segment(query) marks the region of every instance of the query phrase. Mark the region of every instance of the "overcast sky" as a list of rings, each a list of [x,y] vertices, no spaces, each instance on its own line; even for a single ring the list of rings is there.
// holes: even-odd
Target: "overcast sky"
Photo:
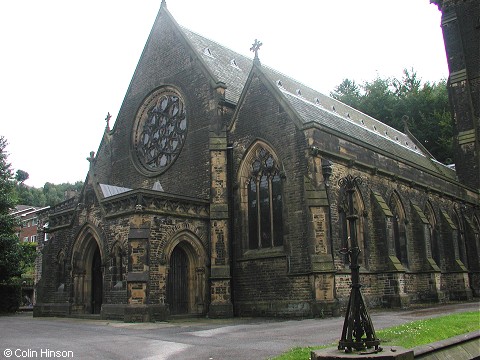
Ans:
[[[14,170],[21,169],[31,174],[27,185],[41,187],[47,182],[58,183],[84,180],[88,170],[89,151],[97,151],[105,126],[104,117],[110,112],[113,124],[162,0],[9,0],[1,0],[0,5],[0,99],[1,103],[0,134],[7,138],[9,158]],[[379,77],[401,77],[404,68],[414,68],[423,81],[437,81],[448,76],[448,72],[440,24],[441,12],[427,0],[298,0],[294,1],[226,0],[167,0],[168,9],[179,24],[247,56],[253,56],[249,49],[256,38],[264,42],[258,56],[262,62],[328,95],[345,77],[360,83]]]

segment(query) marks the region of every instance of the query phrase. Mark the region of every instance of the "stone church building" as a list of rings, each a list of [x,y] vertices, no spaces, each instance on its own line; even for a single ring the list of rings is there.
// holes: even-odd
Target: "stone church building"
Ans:
[[[260,63],[257,42],[253,45],[252,60],[177,24],[163,1],[113,127],[107,125],[97,152],[89,155],[90,168],[81,194],[43,212],[39,226],[40,249],[42,268],[37,284],[36,316],[80,316],[86,314],[127,321],[163,320],[176,315],[220,317],[237,316],[285,316],[308,317],[338,314],[348,300],[350,289],[350,265],[341,250],[349,247],[349,232],[355,230],[360,254],[362,291],[369,307],[405,307],[417,303],[467,300],[480,295],[479,122],[480,93],[479,5],[477,1],[436,0],[443,15],[442,24],[450,70],[448,86],[455,124],[456,170],[436,161],[408,130],[399,131]],[[353,204],[357,218],[354,229],[349,229],[347,195],[339,180],[349,175],[363,178],[353,193]]]

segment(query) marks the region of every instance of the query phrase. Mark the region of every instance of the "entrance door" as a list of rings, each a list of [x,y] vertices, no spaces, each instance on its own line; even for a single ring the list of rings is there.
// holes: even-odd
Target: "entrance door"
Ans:
[[[92,304],[91,308],[93,314],[100,314],[102,302],[103,282],[101,267],[101,257],[99,248],[97,246],[93,256],[92,263],[92,289],[91,300]]]
[[[167,285],[167,300],[170,306],[170,312],[172,315],[179,314],[184,314],[188,313],[188,259],[187,255],[183,249],[177,246],[173,251],[170,260],[170,266]]]

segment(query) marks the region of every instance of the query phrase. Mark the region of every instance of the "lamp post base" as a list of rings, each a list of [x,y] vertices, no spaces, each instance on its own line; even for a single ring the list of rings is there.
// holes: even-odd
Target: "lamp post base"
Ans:
[[[358,285],[352,287],[348,304],[341,338],[339,342],[338,349],[343,350],[348,353],[354,350],[360,350],[374,348],[377,352],[382,350],[379,346],[381,341],[376,337],[374,328],[363,299],[360,289],[360,285]]]

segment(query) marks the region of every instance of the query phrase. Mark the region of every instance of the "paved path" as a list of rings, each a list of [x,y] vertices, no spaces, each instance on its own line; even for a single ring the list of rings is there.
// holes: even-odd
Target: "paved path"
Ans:
[[[9,359],[28,358],[50,358],[54,355],[79,359],[158,359],[162,360],[185,359],[205,360],[234,359],[238,360],[267,359],[297,346],[305,346],[334,343],[339,340],[344,318],[311,319],[301,320],[246,319],[240,318],[219,320],[199,319],[179,320],[166,323],[153,323],[131,324],[115,321],[74,319],[68,318],[33,318],[30,313],[18,315],[0,317],[0,358],[7,358],[10,349],[13,353]],[[438,306],[419,310],[377,311],[371,313],[374,328],[378,329],[414,320],[456,312],[479,310],[480,302]]]

